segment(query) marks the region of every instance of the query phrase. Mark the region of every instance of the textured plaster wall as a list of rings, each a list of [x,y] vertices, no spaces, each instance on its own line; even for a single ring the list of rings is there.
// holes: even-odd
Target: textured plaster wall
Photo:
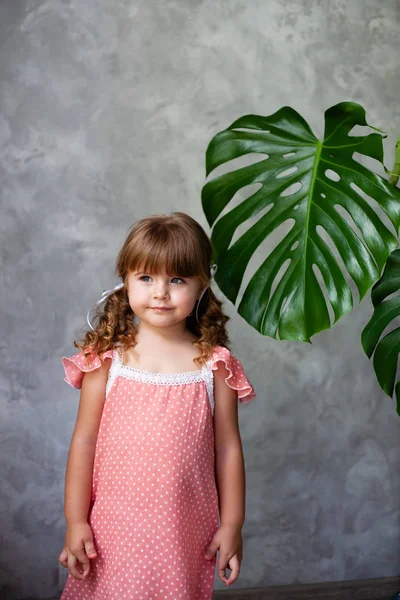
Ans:
[[[64,537],[63,500],[64,468],[80,395],[62,381],[61,355],[74,352],[72,343],[89,307],[114,282],[114,259],[130,223],[150,213],[186,210],[208,229],[200,204],[200,190],[205,181],[204,152],[212,136],[244,113],[269,114],[288,103],[305,117],[319,136],[323,130],[323,110],[341,100],[353,100],[365,105],[370,123],[390,132],[385,144],[387,165],[392,165],[395,134],[400,132],[398,63],[400,34],[399,5],[395,0],[311,1],[175,0],[3,0],[0,4],[0,128],[1,228],[1,379],[2,413],[1,436],[1,579],[8,599],[57,596],[58,560]],[[244,562],[236,588],[388,576],[399,574],[400,421],[390,400],[383,395],[360,344],[360,334],[372,311],[368,298],[331,330],[313,338],[313,345],[277,341],[262,337],[235,314],[233,306],[226,300],[233,350],[242,360],[259,394],[256,403],[239,408],[247,471],[247,518],[244,530]],[[216,578],[216,590],[224,587]]]

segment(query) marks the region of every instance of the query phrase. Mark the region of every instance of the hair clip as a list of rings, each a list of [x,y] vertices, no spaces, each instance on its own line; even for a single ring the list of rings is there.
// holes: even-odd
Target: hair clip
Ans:
[[[202,292],[196,306],[196,312],[195,314],[197,322],[199,322],[198,314],[198,310],[199,306],[204,294],[208,288],[210,286],[207,286]],[[210,269],[211,273],[211,279],[212,281],[217,270],[217,264],[213,264]]]
[[[112,289],[103,291],[102,294],[101,299],[94,304],[89,310],[87,314],[87,322],[90,328],[94,331],[94,329],[90,321],[90,314],[93,309],[98,306],[108,298],[111,294],[120,289],[124,286],[124,282],[122,282],[118,284],[113,288]]]

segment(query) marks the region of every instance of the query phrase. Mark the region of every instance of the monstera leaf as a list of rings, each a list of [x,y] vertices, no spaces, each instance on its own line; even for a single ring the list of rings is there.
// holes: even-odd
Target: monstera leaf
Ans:
[[[349,276],[356,284],[360,301],[379,276],[391,251],[398,246],[396,237],[400,221],[400,191],[352,157],[355,152],[383,162],[382,134],[375,132],[360,136],[348,136],[355,125],[367,126],[364,109],[359,104],[344,102],[326,110],[324,140],[317,139],[304,119],[292,108],[284,107],[269,117],[250,115],[241,117],[211,140],[206,153],[206,176],[220,165],[247,154],[256,153],[266,155],[258,162],[223,174],[207,182],[202,189],[202,207],[212,231],[211,236],[218,268],[215,279],[222,292],[235,304],[248,265],[260,244],[284,223],[292,226],[251,277],[243,292],[237,310],[246,321],[261,333],[276,338],[310,342],[310,336],[329,327],[353,307],[353,297],[348,281]],[[252,184],[259,184],[259,190],[229,210],[229,204],[237,193]],[[390,231],[364,195],[378,203],[393,224],[396,235]],[[346,272],[342,271],[335,254],[317,230],[318,226],[324,231],[342,259]],[[324,294],[313,266],[319,269],[333,314],[332,324]],[[236,230],[248,226],[232,243]],[[352,219],[345,218],[341,213],[342,208]]]
[[[372,288],[371,297],[375,309],[372,317],[363,331],[361,340],[365,352],[370,359],[374,352],[373,363],[378,381],[383,391],[392,398],[395,383],[398,360],[400,349],[400,326],[394,329],[388,333],[379,341],[385,329],[392,324],[393,320],[400,316],[400,250],[396,250],[390,255],[381,278]],[[400,416],[400,379],[395,386],[397,405],[397,412]],[[387,299],[390,295],[398,293],[392,297]]]

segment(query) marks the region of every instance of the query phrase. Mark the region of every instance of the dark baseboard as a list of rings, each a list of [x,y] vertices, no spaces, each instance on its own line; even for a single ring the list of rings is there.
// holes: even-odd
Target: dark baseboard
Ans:
[[[230,590],[214,592],[213,600],[330,600],[391,600],[394,595],[400,591],[400,576],[398,577],[360,580],[337,582],[328,582],[311,584],[299,585],[276,586],[267,588],[257,588],[236,591]]]
[[[276,586],[262,589],[258,588],[234,591],[230,590],[214,592],[213,596],[213,600],[326,600],[392,600],[393,596],[400,591],[400,576],[398,577],[337,582],[326,582],[322,583],[298,585]],[[0,600],[3,598],[0,594]]]

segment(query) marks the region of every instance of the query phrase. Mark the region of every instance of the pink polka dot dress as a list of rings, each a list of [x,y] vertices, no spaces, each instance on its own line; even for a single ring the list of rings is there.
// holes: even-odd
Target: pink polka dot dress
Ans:
[[[201,369],[180,373],[152,373],[124,365],[117,347],[101,354],[102,359],[111,359],[104,406],[95,451],[89,519],[98,556],[91,560],[90,574],[84,582],[69,575],[60,600],[211,600],[216,559],[207,560],[203,556],[219,525],[218,497],[214,471],[213,392],[213,373],[221,360],[228,370],[227,385],[237,391],[239,402],[247,402],[255,398],[255,391],[246,376],[239,360],[225,347],[216,346],[212,357]],[[65,381],[80,390],[84,373],[98,368],[101,364],[98,354],[89,355],[89,367],[82,353],[62,358],[66,376]]]

